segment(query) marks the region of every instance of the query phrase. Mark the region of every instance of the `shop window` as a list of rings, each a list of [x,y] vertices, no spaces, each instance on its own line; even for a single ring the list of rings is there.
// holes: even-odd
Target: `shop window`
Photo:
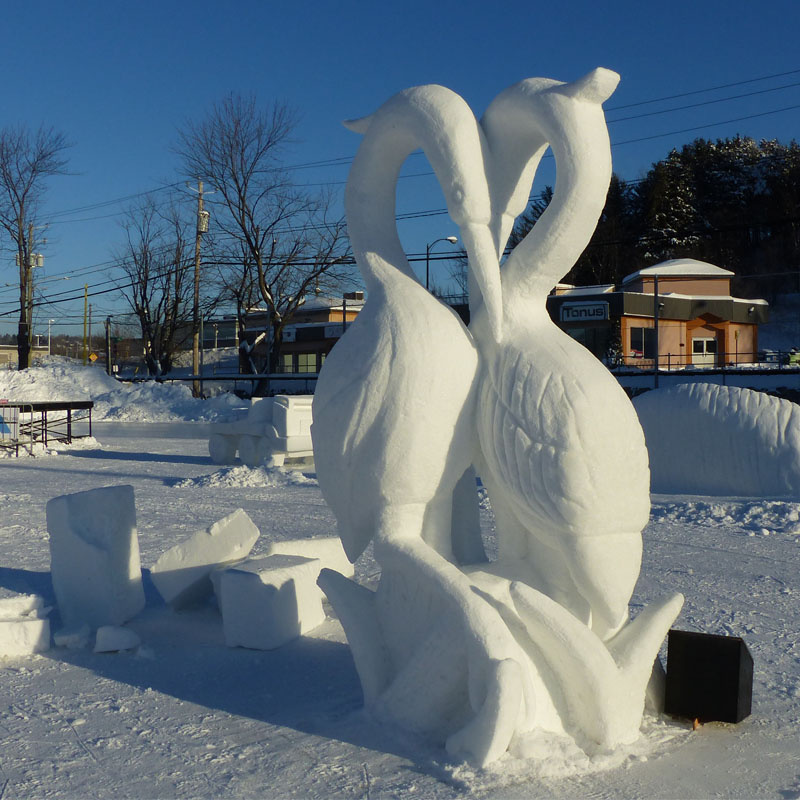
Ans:
[[[317,357],[316,353],[301,353],[297,355],[297,373],[312,373],[317,372]]]
[[[607,326],[575,327],[569,327],[565,328],[565,332],[593,353],[597,358],[603,360],[606,356],[610,345],[611,337],[611,328]]]
[[[634,357],[641,357],[651,359],[655,358],[655,332],[654,328],[632,327],[630,330],[630,354]]]

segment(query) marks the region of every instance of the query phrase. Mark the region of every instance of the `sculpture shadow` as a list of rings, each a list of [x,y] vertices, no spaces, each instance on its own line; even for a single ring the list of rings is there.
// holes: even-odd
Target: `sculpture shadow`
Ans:
[[[53,590],[50,571],[38,571],[7,567],[0,567],[0,591],[4,590],[12,593],[25,594],[36,594],[42,596],[45,600],[46,605],[51,606],[55,604],[55,596]]]
[[[221,614],[211,601],[176,613],[153,596],[154,589],[148,577],[144,582],[148,604],[144,611],[126,625],[140,635],[143,645],[138,652],[94,653],[89,649],[72,650],[55,647],[41,656],[93,672],[98,676],[144,690],[151,690],[213,711],[217,711],[409,759],[411,770],[436,775],[434,762],[444,759],[444,752],[420,747],[420,743],[370,721],[363,713],[363,694],[348,645],[311,633],[274,650],[265,651],[225,646]],[[53,630],[59,629],[53,619]]]
[[[64,455],[74,458],[92,459],[114,461],[153,462],[180,464],[205,465],[212,466],[213,464],[209,456],[201,456],[166,454],[104,450],[97,450],[77,450],[65,451]]]

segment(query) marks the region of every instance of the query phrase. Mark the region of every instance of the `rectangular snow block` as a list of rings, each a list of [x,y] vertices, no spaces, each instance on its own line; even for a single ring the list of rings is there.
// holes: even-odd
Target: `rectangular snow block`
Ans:
[[[741,638],[674,630],[670,630],[668,636],[668,658],[666,682],[665,711],[670,714],[703,721],[739,722],[751,713],[753,673],[753,659],[745,643]]]
[[[318,560],[290,555],[274,555],[246,561],[223,572],[220,579],[221,607],[226,645],[266,650],[277,648],[323,623],[325,617],[316,581],[320,568]]]
[[[96,489],[54,498],[47,503],[46,512],[50,544],[52,582],[63,624],[67,627],[78,627],[87,623],[92,629],[106,624],[119,625],[133,617],[145,607],[145,598],[142,583],[133,486],[123,485]]]
[[[17,655],[26,655],[46,651],[50,646],[50,626],[48,618],[38,618],[34,616],[15,619],[0,619],[0,656]]]
[[[265,555],[294,555],[319,560],[318,574],[324,568],[336,571],[347,577],[354,577],[354,565],[350,562],[345,553],[339,537],[319,537],[317,538],[286,540],[269,543],[265,550]],[[318,589],[320,595],[324,597],[322,590]]]
[[[201,600],[213,592],[210,574],[221,565],[242,560],[247,557],[259,536],[259,530],[242,508],[237,510],[205,529],[197,532],[161,555],[151,568],[150,577],[164,600],[175,608],[181,608]]]
[[[34,594],[0,593],[0,620],[16,619],[21,616],[25,616],[44,608],[44,598]]]

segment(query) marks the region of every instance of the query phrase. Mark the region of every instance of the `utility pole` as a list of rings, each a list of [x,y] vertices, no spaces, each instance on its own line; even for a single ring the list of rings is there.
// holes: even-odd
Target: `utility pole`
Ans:
[[[198,179],[198,202],[195,249],[194,283],[193,322],[193,373],[196,377],[193,383],[193,395],[197,397],[201,396],[202,388],[199,378],[200,364],[200,278],[201,244],[202,236],[208,229],[209,213],[204,210],[203,199],[203,182]]]
[[[88,357],[87,346],[87,328],[88,306],[88,284],[85,284],[84,303],[83,333],[82,350],[82,361],[84,366],[86,366]]]
[[[105,322],[105,341],[106,363],[106,369],[107,375],[112,376],[111,350],[111,335],[110,331],[111,327],[111,317],[107,316]]]
[[[656,274],[654,277],[654,302],[653,307],[654,329],[654,376],[654,390],[659,388],[659,332],[659,278]]]

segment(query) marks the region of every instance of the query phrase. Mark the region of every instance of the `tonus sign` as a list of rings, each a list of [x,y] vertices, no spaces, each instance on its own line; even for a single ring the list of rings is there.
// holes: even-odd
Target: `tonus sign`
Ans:
[[[609,319],[609,304],[606,302],[569,302],[562,305],[560,311],[560,320],[563,322],[580,322],[601,321]]]

